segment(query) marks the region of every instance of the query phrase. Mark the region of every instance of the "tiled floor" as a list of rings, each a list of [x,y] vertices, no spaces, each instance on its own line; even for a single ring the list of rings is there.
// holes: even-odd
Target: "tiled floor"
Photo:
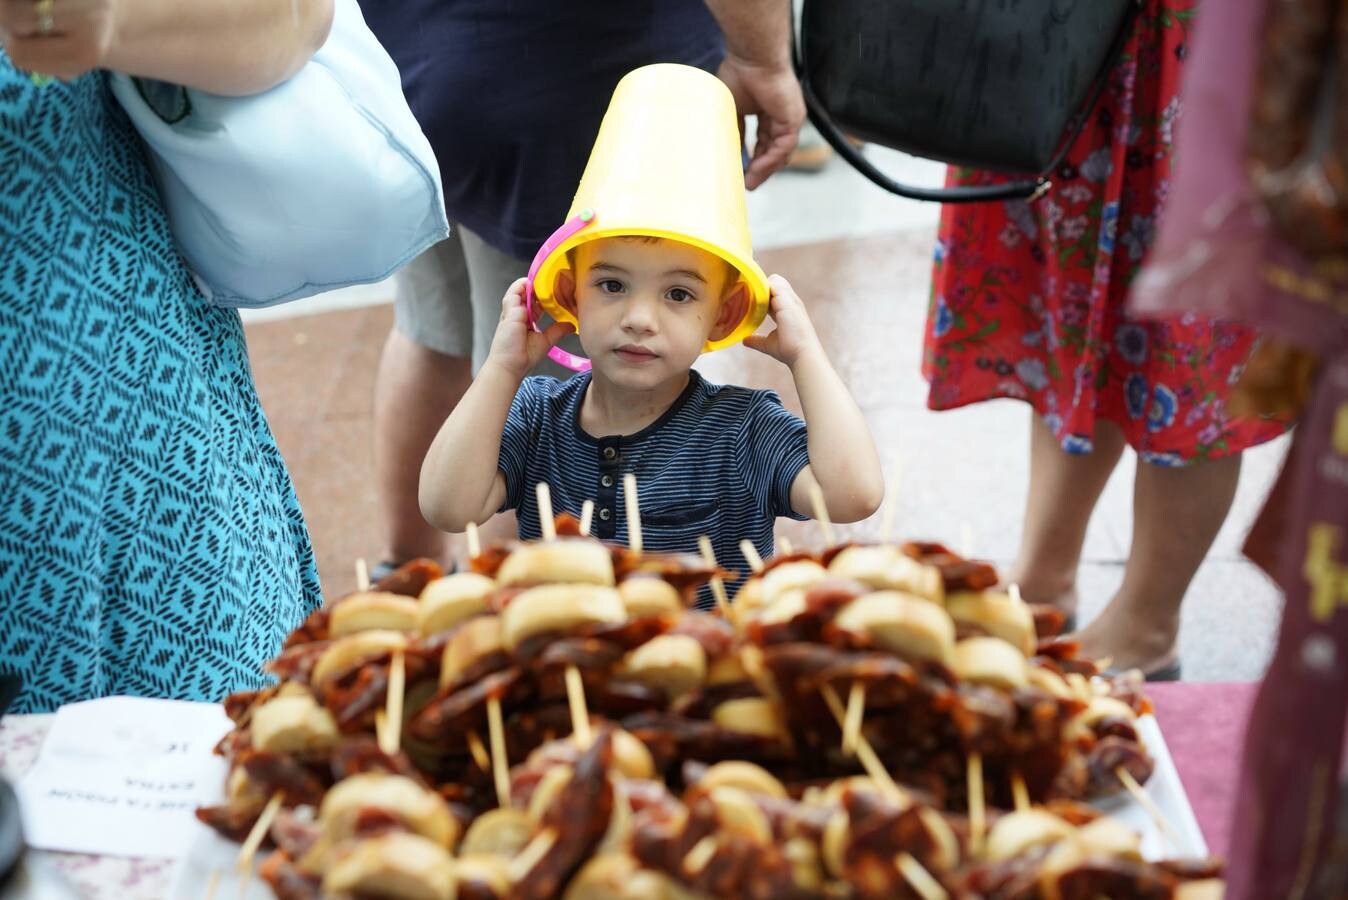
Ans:
[[[918,371],[935,208],[885,196],[836,162],[820,176],[783,175],[750,197],[751,216],[764,268],[788,276],[806,302],[836,365],[865,411],[885,459],[901,461],[901,477],[893,495],[898,533],[961,544],[967,531],[975,553],[1005,563],[1015,552],[1025,487],[1028,412],[1014,401],[999,401],[938,415],[925,409],[925,385]],[[276,435],[289,463],[312,531],[325,587],[330,593],[350,589],[356,557],[375,557],[380,549],[376,498],[371,479],[371,385],[380,347],[392,321],[389,286],[378,284],[247,317],[255,374]],[[1186,599],[1181,642],[1187,677],[1197,680],[1245,680],[1259,677],[1270,654],[1280,611],[1279,595],[1255,568],[1239,556],[1239,544],[1281,462],[1285,441],[1248,452],[1235,509]],[[1131,529],[1131,457],[1114,474],[1090,526],[1081,578],[1084,619],[1096,613],[1120,581]],[[741,346],[704,357],[698,367],[712,379],[775,388],[790,405],[796,402],[784,367]],[[887,168],[932,184],[940,169],[886,153],[876,155]],[[784,522],[781,531],[799,544],[817,540],[813,527]],[[843,531],[860,536],[878,536],[880,515]]]

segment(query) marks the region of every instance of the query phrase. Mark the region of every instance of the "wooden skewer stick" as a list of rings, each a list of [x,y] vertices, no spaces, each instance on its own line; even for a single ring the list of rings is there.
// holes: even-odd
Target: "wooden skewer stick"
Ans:
[[[784,556],[793,554],[793,545],[789,538],[785,536],[782,536],[776,540],[781,554]]]
[[[895,860],[896,867],[907,882],[924,900],[948,900],[949,894],[921,863],[906,851],[898,854]]]
[[[970,837],[971,846],[977,851],[981,846],[985,830],[985,803],[983,779],[983,771],[981,755],[977,753],[970,753],[967,762],[967,775],[969,811]]]
[[[250,879],[254,858],[282,805],[283,795],[281,791],[276,791],[269,800],[240,848],[236,867],[241,879]]]
[[[857,735],[857,757],[868,774],[877,784],[887,797],[896,801],[903,801],[904,793],[894,781],[885,768],[869,742],[864,735]],[[821,693],[832,714],[840,727],[844,724],[846,713],[841,701],[832,685],[825,684],[821,689]]]
[[[1019,772],[1013,771],[1011,775],[1011,787],[1014,807],[1016,811],[1024,811],[1030,809],[1031,805],[1026,784]]]
[[[404,653],[400,650],[394,650],[391,658],[386,698],[386,709],[385,728],[379,740],[380,749],[387,755],[391,756],[399,753],[402,727],[406,682]]]
[[[583,502],[580,520],[580,533],[584,536],[588,536],[591,530],[595,505],[594,500],[588,499]]]
[[[811,480],[809,491],[813,512],[827,546],[833,546],[835,542],[835,535],[831,519],[828,513],[822,490],[817,481]]]
[[[559,836],[556,828],[546,828],[538,833],[522,851],[509,863],[508,876],[512,883],[518,883],[545,857],[555,844]]]
[[[552,541],[556,539],[556,534],[554,516],[549,485],[545,482],[539,482],[536,486],[536,493],[539,509],[541,533],[544,541]]]
[[[481,555],[481,542],[478,528],[475,523],[469,522],[466,528],[466,535],[467,547],[470,561]]]
[[[1021,591],[1018,585],[1014,583],[1008,586],[1008,594],[1013,603],[1020,604],[1024,602],[1022,596]]]
[[[587,748],[593,743],[588,712],[581,675],[574,663],[566,668],[565,677],[573,729],[574,737],[582,748]]]
[[[490,696],[487,702],[489,737],[491,745],[491,763],[499,805],[503,808],[509,808],[511,804],[511,794],[508,762],[504,734],[502,710],[499,697]]]
[[[718,576],[713,576],[710,581],[710,586],[720,612],[727,621],[732,621],[729,600],[723,580]],[[716,567],[718,563],[708,535],[701,535],[698,539],[699,549],[705,563],[711,567]]]
[[[466,732],[466,739],[468,747],[476,765],[484,772],[490,772],[492,768],[492,760],[478,733],[471,729]]]
[[[389,741],[386,735],[388,727],[388,718],[386,709],[380,708],[375,711],[374,716],[374,721],[376,741],[378,746],[382,752]]]
[[[212,871],[209,879],[205,896],[205,900],[214,900],[219,887],[222,876],[222,872],[219,867],[215,867]]]
[[[366,561],[363,557],[357,559],[355,563],[357,588],[359,591],[364,592],[370,590],[370,581]]]
[[[643,545],[637,483],[634,473],[628,473],[623,476],[623,486],[625,501],[629,541],[629,546],[634,553],[640,554],[643,550]]]
[[[1115,769],[1115,775],[1128,791],[1147,812],[1151,817],[1172,847],[1179,847],[1182,843],[1182,839],[1175,828],[1145,790],[1125,767],[1121,765]]]
[[[843,727],[842,742],[842,752],[846,755],[854,755],[861,732],[863,722],[865,702],[865,685],[859,679],[851,684]]]
[[[750,539],[745,538],[741,540],[739,546],[742,554],[750,566],[753,572],[758,573],[762,572],[764,568],[764,562]]]

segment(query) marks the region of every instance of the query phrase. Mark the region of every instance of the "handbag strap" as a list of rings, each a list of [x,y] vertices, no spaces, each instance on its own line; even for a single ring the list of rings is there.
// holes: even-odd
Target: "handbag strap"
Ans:
[[[1109,74],[1120,57],[1144,0],[1132,0],[1084,105],[1068,129],[1044,175],[1034,180],[1013,181],[990,185],[971,185],[935,188],[910,185],[896,181],[873,165],[849,140],[833,120],[811,84],[804,62],[805,29],[801,27],[798,41],[793,28],[793,59],[811,122],[834,150],[855,169],[874,184],[892,194],[917,201],[947,203],[975,203],[1018,199],[1037,200],[1052,187],[1051,174],[1058,169],[1083,129],[1107,84]]]

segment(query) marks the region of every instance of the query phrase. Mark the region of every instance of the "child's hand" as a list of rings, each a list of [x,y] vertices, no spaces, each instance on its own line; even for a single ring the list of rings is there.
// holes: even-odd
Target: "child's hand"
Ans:
[[[527,279],[521,278],[514,282],[503,297],[501,318],[495,333],[486,363],[498,366],[521,380],[545,357],[549,349],[567,334],[575,330],[569,323],[555,323],[542,333],[535,332],[528,322],[524,294]]]
[[[793,367],[801,357],[816,350],[822,351],[822,347],[802,302],[785,278],[774,274],[768,279],[771,291],[769,313],[776,327],[768,335],[756,335],[746,338],[744,343],[751,348],[771,356],[789,367]]]

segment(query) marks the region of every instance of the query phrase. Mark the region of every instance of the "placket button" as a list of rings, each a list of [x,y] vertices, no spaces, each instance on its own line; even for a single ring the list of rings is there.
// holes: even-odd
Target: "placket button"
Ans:
[[[601,478],[601,485],[606,488],[613,487],[615,483],[615,481],[612,475],[605,474]]]
[[[601,520],[608,521],[611,516],[611,510],[608,508],[601,508],[599,511],[599,516]]]
[[[616,452],[615,448],[609,446],[604,448],[602,452],[604,459],[609,460],[613,460],[616,456]]]

